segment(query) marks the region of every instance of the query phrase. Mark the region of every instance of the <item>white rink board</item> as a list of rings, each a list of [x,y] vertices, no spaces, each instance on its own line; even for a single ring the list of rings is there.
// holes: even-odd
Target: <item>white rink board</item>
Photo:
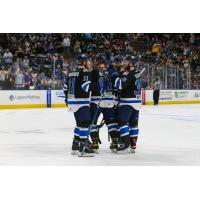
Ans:
[[[1,90],[0,93],[0,108],[32,108],[47,107],[47,91],[45,90]],[[160,104],[178,104],[183,103],[187,104],[191,103],[200,103],[200,90],[161,90],[160,93]],[[48,107],[66,107],[64,94],[62,90],[51,90],[50,93],[49,98]],[[153,91],[151,90],[146,90],[145,93],[145,103],[146,105],[153,104]]]
[[[6,90],[1,90],[0,93],[0,105],[3,109],[4,106],[11,106],[15,107],[19,106],[32,105],[32,106],[36,105],[36,108],[38,104],[39,105],[43,106],[47,104],[46,100],[47,98],[46,91],[44,90]]]
[[[47,90],[4,90],[0,91],[0,108],[40,108],[47,107]],[[49,96],[49,100],[48,104],[51,105],[48,107],[66,107],[65,102],[64,94],[62,90],[51,90]]]
[[[168,104],[172,103],[176,104],[183,103],[200,103],[200,90],[160,90],[160,96],[159,101],[161,104],[164,103]],[[148,106],[148,104],[152,104],[153,100],[153,90],[146,90],[145,93],[145,102]]]
[[[65,102],[65,96],[63,91],[61,90],[51,90],[51,101],[52,107],[66,107]]]

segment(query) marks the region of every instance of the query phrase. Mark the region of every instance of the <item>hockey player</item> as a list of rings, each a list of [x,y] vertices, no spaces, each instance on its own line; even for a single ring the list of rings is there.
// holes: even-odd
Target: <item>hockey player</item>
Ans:
[[[135,152],[137,140],[139,132],[138,125],[139,114],[139,110],[141,106],[141,73],[135,70],[134,67],[132,60],[127,61],[121,70],[121,77],[116,79],[115,83],[115,87],[120,90],[120,102],[119,106],[117,120],[118,118],[118,123],[120,127],[120,142],[119,146],[118,151],[122,151],[127,149],[130,147],[131,152]]]
[[[72,144],[72,154],[79,154],[79,156],[94,156],[94,152],[91,148],[91,146],[89,142],[88,141],[89,131],[89,127],[91,122],[91,118],[89,106],[90,102],[89,97],[90,77],[90,73],[88,68],[86,64],[86,61],[82,60],[82,61],[78,67],[77,70],[70,72],[66,84],[64,88],[64,92],[66,97],[66,103],[68,106],[68,110],[74,112],[75,122],[76,120],[76,126],[74,130],[74,138]]]
[[[100,115],[102,113],[106,124],[108,129],[108,134],[110,135],[111,139],[110,149],[113,151],[113,150],[117,150],[118,146],[117,124],[116,121],[114,106],[114,99],[113,90],[115,79],[117,75],[116,70],[111,66],[107,68],[105,62],[103,61],[99,61],[98,66],[98,67],[93,69],[91,73],[91,80],[93,85],[96,85],[96,90],[93,90],[91,94],[91,102],[90,106],[91,116],[93,120],[94,118],[94,124],[91,128],[90,134],[92,142],[92,148],[97,152],[99,148],[99,144],[100,142],[97,127],[97,122]],[[99,104],[100,102],[99,107],[98,106],[98,102]]]

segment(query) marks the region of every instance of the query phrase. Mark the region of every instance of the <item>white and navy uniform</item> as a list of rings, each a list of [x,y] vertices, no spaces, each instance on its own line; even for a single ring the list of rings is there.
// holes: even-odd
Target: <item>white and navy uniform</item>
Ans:
[[[91,79],[92,83],[96,88],[92,90],[91,97],[90,112],[91,110],[91,117],[94,121],[94,123],[91,129],[90,134],[91,132],[91,137],[97,132],[96,123],[97,125],[98,118],[100,115],[102,113],[110,135],[112,136],[110,137],[116,137],[117,126],[115,112],[114,107],[115,103],[114,92],[113,93],[115,79],[117,74],[116,75],[116,71],[113,67],[109,67],[105,69],[102,69],[96,68],[92,70],[91,75]],[[98,109],[98,104],[100,100],[100,104]]]
[[[129,70],[122,73],[120,78],[116,79],[115,83],[115,87],[120,90],[120,101],[118,111],[117,121],[118,121],[120,128],[120,135],[121,137],[125,136],[130,135],[130,137],[137,137],[139,133],[138,125],[139,111],[141,107],[141,82],[140,73],[132,69]]]
[[[69,111],[74,112],[74,116],[76,121],[76,127],[74,130],[74,134],[75,136],[79,136],[81,138],[87,138],[89,134],[89,127],[91,122],[90,107],[89,109],[90,101],[89,95],[90,79],[90,72],[89,72],[85,69],[81,67],[80,67],[75,71],[73,71],[69,73],[66,83],[64,86],[64,91],[66,98],[66,102]]]

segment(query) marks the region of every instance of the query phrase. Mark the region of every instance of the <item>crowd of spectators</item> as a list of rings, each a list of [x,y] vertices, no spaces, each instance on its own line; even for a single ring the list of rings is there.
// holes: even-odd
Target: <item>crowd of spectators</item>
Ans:
[[[0,89],[60,89],[66,79],[68,72],[77,66],[77,57],[81,54],[85,54],[94,61],[98,54],[103,54],[108,64],[117,57],[123,58],[128,55],[133,57],[137,67],[149,66],[144,76],[144,80],[152,80],[145,83],[145,87],[150,87],[153,79],[160,77],[161,81],[164,79],[163,74],[167,76],[167,85],[173,87],[168,89],[200,89],[200,35],[196,34],[113,34],[64,34],[46,34],[28,34],[0,34]],[[179,79],[175,81],[176,85],[169,83],[174,81],[174,77]]]

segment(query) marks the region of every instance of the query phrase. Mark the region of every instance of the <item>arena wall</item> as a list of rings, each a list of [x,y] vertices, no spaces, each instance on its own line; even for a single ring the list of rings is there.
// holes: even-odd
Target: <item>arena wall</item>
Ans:
[[[66,107],[64,100],[64,94],[62,90],[13,90],[1,90],[0,93],[0,109],[6,109],[25,108],[39,108],[58,107]]]
[[[62,90],[8,90],[1,90],[0,93],[0,109],[4,109],[27,108],[43,108],[66,107],[64,100],[64,94]],[[195,104],[200,103],[200,90],[161,90],[160,93],[160,99],[159,104]],[[153,90],[145,90],[147,91],[143,91],[143,95],[142,96],[144,105],[152,105],[153,103]]]
[[[200,103],[200,90],[161,90],[160,93],[159,104],[196,104]],[[153,103],[153,90],[146,90],[143,98],[143,104],[146,105],[152,105]]]
[[[1,109],[5,109],[24,108],[43,108],[47,107],[47,96],[46,94],[47,92],[43,90],[38,91],[32,90],[25,90],[27,91],[21,90],[0,90],[0,107]]]
[[[66,107],[65,101],[63,100],[65,100],[65,96],[62,90],[52,90],[51,93],[51,107]]]

